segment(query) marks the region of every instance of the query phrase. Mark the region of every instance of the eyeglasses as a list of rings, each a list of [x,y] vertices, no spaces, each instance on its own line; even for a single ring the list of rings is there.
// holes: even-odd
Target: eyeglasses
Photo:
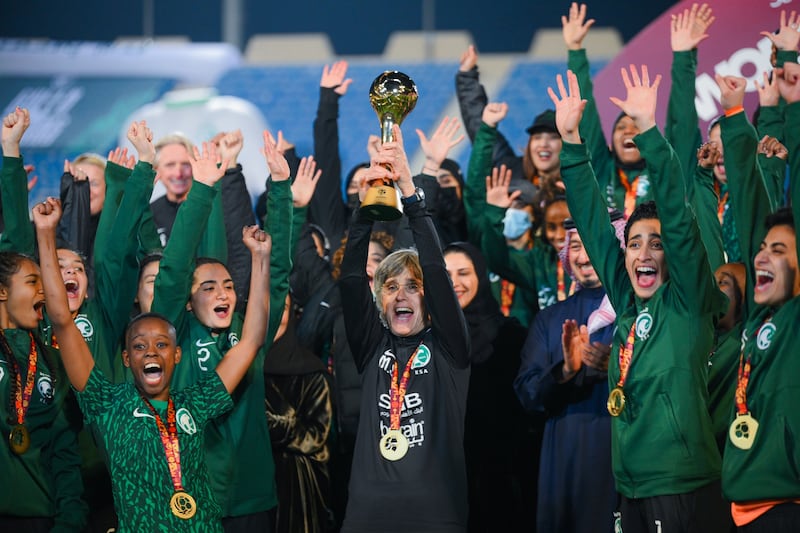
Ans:
[[[390,295],[394,295],[398,293],[401,287],[403,288],[406,294],[417,294],[421,289],[421,285],[416,281],[408,281],[405,285],[401,285],[395,282],[388,282],[383,285],[383,290],[386,294]]]

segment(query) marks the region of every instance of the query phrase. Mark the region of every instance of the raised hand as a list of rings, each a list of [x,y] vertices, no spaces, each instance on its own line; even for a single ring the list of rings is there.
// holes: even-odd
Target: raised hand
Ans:
[[[698,147],[697,153],[698,165],[706,169],[712,169],[715,167],[720,156],[719,148],[715,142],[708,142]]]
[[[304,207],[308,205],[320,178],[323,170],[316,170],[316,162],[312,156],[301,158],[296,178],[291,186],[294,207]]]
[[[35,169],[35,165],[27,164],[29,165],[24,165],[24,169],[28,178],[27,188],[29,192],[35,187],[38,182],[38,175],[31,176]]]
[[[243,137],[241,129],[230,132],[222,132],[217,134],[211,141],[217,143],[218,152],[222,158],[229,160],[228,169],[236,168],[238,157],[243,147]]]
[[[569,69],[567,73],[568,90],[564,85],[562,76],[559,74],[556,79],[559,94],[558,97],[550,86],[547,91],[556,109],[556,125],[563,140],[575,144],[580,143],[579,125],[582,115],[587,103],[587,100],[581,98],[580,91],[576,75]]]
[[[464,139],[464,133],[456,137],[461,124],[457,117],[444,117],[434,133],[429,140],[421,129],[415,129],[420,141],[420,146],[426,158],[425,167],[438,171],[442,162],[447,156],[450,150]]]
[[[775,76],[779,76],[777,81],[780,94],[788,103],[792,103],[800,101],[800,65],[794,63],[786,62],[783,68],[774,70]]]
[[[272,135],[268,130],[264,130],[263,134],[264,144],[260,151],[265,158],[272,177],[272,181],[284,181],[289,179],[290,175],[290,171],[288,163],[283,154],[278,148],[278,144]],[[281,136],[279,131],[279,136]]]
[[[128,152],[127,148],[123,148],[117,147],[116,149],[109,151],[108,155],[107,160],[118,165],[131,169],[135,166],[136,161],[134,156],[128,156]]]
[[[497,124],[503,120],[507,116],[508,110],[508,104],[504,102],[490,102],[484,107],[482,115],[482,121],[489,126],[496,129]]]
[[[147,126],[146,121],[143,120],[139,122],[133,122],[130,126],[127,133],[127,137],[136,149],[139,156],[139,160],[152,164],[155,158],[155,148],[152,141],[153,137],[152,131]]]
[[[477,64],[478,58],[478,54],[474,45],[469,45],[466,51],[461,55],[460,60],[459,71],[463,72],[467,72],[473,69]]]
[[[583,365],[582,355],[584,344],[588,344],[588,331],[585,325],[579,328],[576,321],[567,319],[562,326],[562,348],[564,360],[562,368],[562,378],[561,382],[565,382],[573,378]]]
[[[242,240],[245,246],[246,246],[253,256],[259,256],[263,258],[268,258],[270,255],[272,246],[271,235],[260,229],[258,225],[244,226],[242,232]]]
[[[746,79],[733,76],[722,76],[715,73],[715,78],[721,92],[721,97],[720,102],[724,110],[728,110],[743,105],[746,86]]]
[[[348,65],[347,61],[338,61],[329,66],[325,65],[323,69],[323,73],[320,82],[320,87],[329,88],[333,89],[337,94],[342,95],[346,94],[348,88],[353,80],[346,77]]]
[[[66,174],[70,174],[73,178],[73,182],[79,182],[88,180],[88,176],[85,171],[71,163],[68,159],[64,161],[63,172]]]
[[[773,33],[769,31],[762,31],[760,34],[769,38],[778,50],[796,51],[800,40],[800,17],[794,9],[787,20],[786,15],[786,11],[782,9],[780,19],[780,26],[777,33]]]
[[[708,37],[707,30],[715,19],[712,10],[705,2],[701,7],[694,3],[690,9],[686,9],[681,13],[673,14],[671,18],[671,33],[670,37],[672,50],[675,52],[684,51],[689,51],[697,47],[700,42]]]
[[[49,196],[45,201],[36,204],[32,210],[32,215],[34,224],[37,230],[42,231],[55,231],[58,225],[62,212],[60,200]]]
[[[380,149],[371,162],[371,167],[375,167],[379,165],[388,165],[390,177],[395,181],[403,196],[410,196],[414,194],[415,190],[407,157],[404,147],[404,142],[402,132],[398,124],[392,125],[392,134],[393,140],[382,144]],[[375,180],[370,178],[370,182]]]
[[[377,154],[381,146],[381,138],[376,135],[369,135],[366,148],[370,161]]]
[[[517,190],[510,194],[508,191],[512,174],[512,170],[503,165],[498,168],[494,167],[491,176],[486,176],[486,200],[487,204],[506,209],[511,206],[514,200],[521,195],[521,191]]]
[[[562,28],[562,34],[566,45],[569,50],[578,50],[583,47],[582,43],[590,28],[596,21],[593,19],[586,20],[586,15],[587,9],[586,4],[580,4],[580,7],[576,1],[571,4],[568,16],[561,16]]]
[[[30,116],[28,110],[17,106],[14,111],[5,116],[3,120],[2,134],[0,138],[2,145],[3,155],[7,157],[20,157],[20,143],[23,136],[30,124]]]
[[[210,142],[202,142],[202,152],[199,151],[197,147],[193,147],[193,153],[190,159],[194,180],[209,186],[214,186],[224,174],[228,161],[223,159],[221,166],[219,165],[220,161],[215,144]]]
[[[759,84],[758,80],[753,79],[759,98],[759,103],[760,107],[776,106],[779,104],[780,94],[777,81],[778,77],[777,75],[770,76],[766,71],[763,75],[763,85]]]
[[[621,69],[621,73],[627,93],[625,101],[615,97],[610,97],[611,102],[616,105],[627,115],[632,118],[641,132],[645,132],[656,124],[655,119],[655,114],[657,102],[657,92],[661,79],[661,75],[657,75],[651,85],[648,69],[646,65],[641,66],[641,78],[635,65],[630,65],[630,76],[627,69]]]
[[[786,160],[788,156],[788,149],[779,141],[776,138],[765,135],[759,142],[758,149],[758,153],[764,155],[769,158],[774,157],[784,160]]]

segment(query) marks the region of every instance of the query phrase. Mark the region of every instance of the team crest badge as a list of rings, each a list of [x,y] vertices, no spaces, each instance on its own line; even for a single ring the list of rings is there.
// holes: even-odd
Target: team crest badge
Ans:
[[[770,345],[773,337],[776,331],[775,325],[771,322],[766,322],[759,330],[757,336],[756,342],[758,350],[766,350]]]
[[[191,414],[187,409],[182,407],[176,411],[176,422],[183,432],[189,435],[195,434],[197,430],[196,424]]]
[[[52,382],[50,376],[43,375],[38,378],[37,384],[37,388],[41,397],[43,403],[48,404],[52,402],[54,395],[54,390]]]
[[[637,337],[641,340],[645,340],[649,337],[649,333],[652,327],[653,323],[653,318],[651,314],[645,310],[637,316],[635,332]]]
[[[94,331],[93,325],[86,315],[80,314],[75,318],[74,322],[76,326],[85,340],[89,340],[93,337]]]
[[[422,344],[419,347],[416,357],[412,365],[412,369],[416,369],[424,367],[428,364],[431,358],[431,353],[429,349],[426,345]]]

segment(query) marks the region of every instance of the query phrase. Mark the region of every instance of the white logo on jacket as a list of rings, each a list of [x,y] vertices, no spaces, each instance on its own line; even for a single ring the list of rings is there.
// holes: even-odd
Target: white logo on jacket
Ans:
[[[197,427],[192,415],[186,408],[182,407],[177,410],[176,415],[176,422],[179,428],[183,430],[183,432],[189,435],[195,434],[197,430]]]
[[[645,309],[637,316],[636,321],[635,333],[637,338],[641,340],[645,340],[649,337],[649,333],[652,327],[653,323],[653,318],[651,314]]]
[[[94,331],[93,325],[85,314],[78,314],[74,320],[76,326],[85,340],[89,341],[93,337]]]
[[[758,350],[766,350],[770,345],[773,337],[776,331],[775,325],[771,322],[766,322],[768,323],[763,324],[759,330],[757,336],[756,342]]]

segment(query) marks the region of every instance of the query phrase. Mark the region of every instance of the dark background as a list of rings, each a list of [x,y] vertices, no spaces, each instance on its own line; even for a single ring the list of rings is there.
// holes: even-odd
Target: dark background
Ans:
[[[527,52],[536,29],[543,27],[560,27],[560,17],[568,11],[570,3],[566,1],[518,0],[419,0],[411,2],[381,2],[361,0],[293,0],[280,2],[257,0],[240,0],[242,7],[242,46],[253,33],[327,32],[337,55],[380,54],[391,30],[423,30],[423,12],[432,13],[427,24],[438,30],[469,30],[482,52]],[[0,36],[18,38],[46,38],[62,40],[112,41],[119,36],[143,35],[145,5],[152,5],[153,35],[187,35],[194,42],[222,41],[223,0],[139,0],[131,2],[104,0],[81,0],[74,2],[59,0],[6,0],[0,15]],[[617,27],[626,42],[651,21],[676,2],[672,0],[597,0],[588,3],[589,15],[597,20],[596,26]]]

